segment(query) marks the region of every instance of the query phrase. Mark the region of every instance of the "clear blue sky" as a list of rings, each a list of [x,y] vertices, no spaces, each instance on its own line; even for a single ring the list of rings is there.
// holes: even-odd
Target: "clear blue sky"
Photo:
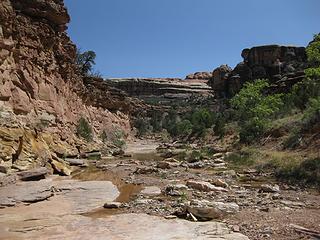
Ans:
[[[227,64],[233,67],[242,60],[240,55],[243,48],[266,44],[286,44],[305,46],[312,38],[313,34],[320,32],[320,0],[64,0],[72,19],[68,31],[73,41],[83,50],[93,50],[97,53],[96,68],[106,77],[184,77],[188,74],[198,71],[211,71],[216,67],[222,64]]]

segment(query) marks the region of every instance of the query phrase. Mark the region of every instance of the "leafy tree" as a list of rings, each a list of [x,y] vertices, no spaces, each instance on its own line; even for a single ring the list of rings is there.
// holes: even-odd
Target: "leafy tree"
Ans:
[[[93,65],[95,65],[95,63],[96,53],[93,51],[86,51],[82,53],[81,54],[80,50],[77,50],[76,61],[76,63],[82,75],[87,76],[92,74],[93,69]]]
[[[305,70],[306,78],[301,82],[296,84],[293,88],[291,95],[292,102],[296,105],[295,106],[301,109],[305,109],[306,108],[310,98],[315,98],[320,96],[320,33],[314,36],[313,41],[309,43],[306,49],[308,60],[310,67]]]
[[[281,94],[269,95],[264,95],[264,90],[269,87],[269,83],[265,80],[257,80],[252,83],[248,82],[244,84],[244,86],[236,96],[231,99],[231,105],[235,111],[235,115],[238,120],[238,123],[240,127],[240,141],[249,143],[260,137],[264,133],[268,126],[271,118],[276,114],[279,110],[283,104]]]

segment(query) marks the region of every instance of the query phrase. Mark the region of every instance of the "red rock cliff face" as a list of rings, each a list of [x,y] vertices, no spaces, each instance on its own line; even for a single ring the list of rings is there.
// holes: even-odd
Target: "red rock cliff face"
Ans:
[[[113,110],[112,114],[108,109],[107,103],[100,107],[96,104],[88,105],[85,95],[88,91],[77,71],[74,64],[75,54],[75,47],[65,32],[66,26],[70,19],[62,0],[0,0],[0,161],[11,162],[11,155],[16,153],[21,137],[24,139],[22,152],[18,160],[26,165],[33,164],[33,160],[41,160],[43,165],[52,152],[64,153],[77,151],[76,147],[81,141],[74,135],[76,123],[80,117],[85,117],[93,128],[94,135],[98,136],[105,129],[122,129],[128,133],[130,127],[128,118],[124,113]],[[99,142],[99,137],[95,137],[95,142]]]

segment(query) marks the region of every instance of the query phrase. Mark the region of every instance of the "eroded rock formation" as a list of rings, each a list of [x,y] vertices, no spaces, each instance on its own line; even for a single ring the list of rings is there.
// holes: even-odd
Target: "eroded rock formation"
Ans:
[[[106,82],[111,86],[118,89],[122,90],[131,96],[139,97],[144,96],[161,96],[169,98],[187,98],[193,95],[209,95],[211,92],[211,88],[206,84],[207,80],[198,80],[200,79],[192,80],[184,80],[177,78],[126,78],[124,79],[107,79]]]
[[[76,155],[81,147],[83,151],[95,148],[92,144],[86,144],[74,134],[79,117],[84,117],[92,127],[95,138],[94,143],[101,143],[97,136],[106,128],[121,129],[127,134],[130,130],[129,117],[125,114],[131,111],[130,106],[119,106],[126,97],[120,92],[115,93],[105,87],[96,95],[92,94],[88,97],[88,92],[93,93],[90,83],[84,84],[82,77],[78,73],[75,64],[76,48],[67,35],[65,31],[70,18],[65,8],[62,0],[1,0],[0,5],[0,164],[12,165],[12,156],[16,157],[16,163],[27,168],[32,165],[46,165],[53,154],[66,155]],[[23,145],[19,152],[19,145],[22,139]],[[96,98],[103,91],[104,95]],[[93,84],[95,88],[98,84]]]
[[[239,91],[243,84],[247,81],[251,81],[257,79],[268,79],[272,85],[273,90],[279,92],[287,91],[292,85],[303,79],[304,75],[303,71],[307,66],[306,61],[307,59],[304,47],[285,46],[273,45],[266,45],[243,50],[241,55],[244,61],[238,64],[233,70],[225,64],[217,68],[213,72],[213,76],[209,82],[217,96],[232,96]]]

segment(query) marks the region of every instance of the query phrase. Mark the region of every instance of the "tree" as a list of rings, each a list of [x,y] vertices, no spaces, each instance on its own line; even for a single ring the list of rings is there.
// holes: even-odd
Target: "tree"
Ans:
[[[96,53],[93,51],[86,51],[82,53],[79,51],[81,50],[77,50],[76,61],[76,63],[83,76],[87,76],[92,74],[93,69],[93,65],[95,65],[95,63]]]
[[[234,110],[238,123],[240,127],[240,141],[248,143],[252,142],[263,134],[267,128],[270,120],[280,109],[283,104],[282,99],[282,94],[266,95],[264,94],[264,90],[269,87],[269,83],[265,80],[257,80],[252,83],[248,82],[244,84],[244,86],[241,90],[236,96],[231,99],[231,105]]]
[[[194,112],[191,117],[191,122],[193,126],[193,132],[195,133],[203,136],[205,133],[207,128],[209,128],[213,125],[214,121],[214,117],[212,113],[206,109],[202,108]]]
[[[291,99],[295,106],[301,109],[305,109],[308,105],[309,99],[312,98],[317,98],[320,94],[320,34],[315,34],[313,41],[310,42],[306,49],[308,61],[310,67],[305,70],[305,74],[306,76],[304,80],[294,85],[291,94]]]

